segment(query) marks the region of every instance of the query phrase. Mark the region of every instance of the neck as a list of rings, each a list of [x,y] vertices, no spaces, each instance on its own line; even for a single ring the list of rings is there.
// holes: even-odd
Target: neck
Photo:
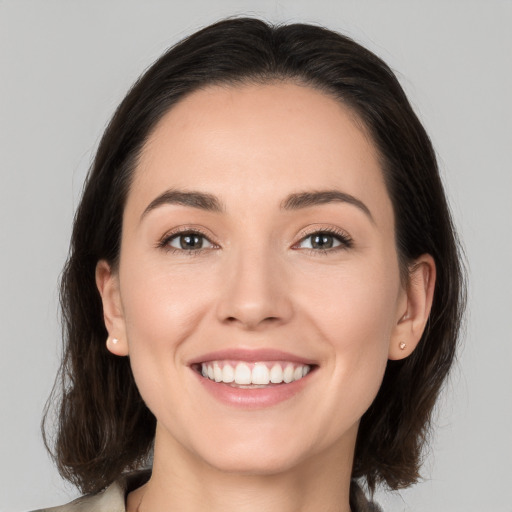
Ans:
[[[203,461],[177,443],[170,443],[166,435],[157,429],[152,477],[147,484],[129,496],[128,510],[135,511],[141,505],[138,512],[167,512],[176,510],[190,512],[224,512],[231,509],[240,512],[266,511],[272,512],[350,512],[349,495],[354,442],[349,443],[350,447],[336,446],[303,461],[288,469],[262,474],[239,473],[222,471]]]

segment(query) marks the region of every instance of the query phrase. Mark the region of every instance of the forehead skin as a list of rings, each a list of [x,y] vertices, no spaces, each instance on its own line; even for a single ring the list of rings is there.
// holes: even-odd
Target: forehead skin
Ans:
[[[350,109],[334,98],[309,87],[288,83],[266,85],[214,86],[192,93],[176,105],[160,120],[143,149],[128,198],[124,217],[134,215],[134,223],[154,198],[170,187],[201,190],[223,197],[229,196],[227,203],[247,209],[263,195],[267,202],[274,193],[276,209],[282,200],[283,189],[288,185],[289,192],[306,190],[337,189],[356,196],[372,210],[379,211],[374,217],[378,229],[392,230],[388,234],[395,235],[392,206],[386,189],[376,150],[358,118]],[[283,185],[269,188],[269,184]]]

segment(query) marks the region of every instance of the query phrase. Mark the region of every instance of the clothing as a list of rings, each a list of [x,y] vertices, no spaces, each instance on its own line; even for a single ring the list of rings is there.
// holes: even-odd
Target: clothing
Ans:
[[[126,498],[127,494],[143,484],[149,479],[150,471],[144,471],[126,475],[98,494],[81,497],[66,505],[37,510],[32,512],[126,512]],[[368,501],[363,492],[356,482],[353,481],[351,486],[350,495],[350,504],[353,512],[382,512],[379,506],[372,502]]]

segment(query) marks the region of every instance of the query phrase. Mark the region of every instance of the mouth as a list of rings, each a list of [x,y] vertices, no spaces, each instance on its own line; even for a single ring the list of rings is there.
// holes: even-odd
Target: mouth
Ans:
[[[230,360],[216,360],[194,364],[192,368],[204,378],[214,382],[226,384],[232,387],[246,389],[255,389],[289,384],[301,380],[312,371],[314,365],[300,363],[288,361],[258,361],[254,362]]]
[[[230,349],[209,353],[190,361],[188,365],[196,376],[203,389],[217,400],[231,407],[246,409],[259,409],[274,406],[280,403],[287,401],[309,387],[308,383],[313,381],[313,375],[320,366],[315,361],[288,353],[271,349],[252,350],[238,349]]]

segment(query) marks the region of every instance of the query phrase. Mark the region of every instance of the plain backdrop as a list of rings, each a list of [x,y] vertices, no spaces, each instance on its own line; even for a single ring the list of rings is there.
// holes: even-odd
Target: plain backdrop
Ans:
[[[57,371],[60,347],[57,282],[66,255],[73,213],[88,166],[109,117],[135,78],[169,46],[198,28],[231,14],[256,15],[275,22],[309,21],[346,33],[376,52],[394,69],[436,146],[447,191],[467,255],[470,282],[467,330],[459,359],[435,415],[436,432],[426,456],[422,483],[400,493],[379,492],[378,499],[387,512],[511,512],[512,456],[512,341],[510,333],[512,307],[512,2],[495,0],[364,1],[336,0],[193,0],[183,1],[0,0],[0,408],[0,511],[19,512],[70,501],[78,492],[60,479],[44,449],[39,430],[41,412]]]

